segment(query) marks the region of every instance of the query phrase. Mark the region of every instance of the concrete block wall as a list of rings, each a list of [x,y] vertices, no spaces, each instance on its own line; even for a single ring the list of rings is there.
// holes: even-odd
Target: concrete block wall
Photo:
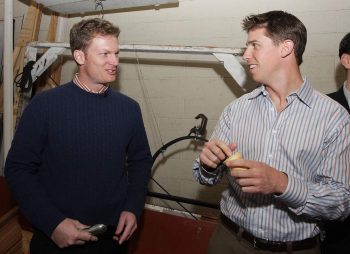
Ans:
[[[284,1],[266,0],[245,1],[241,0],[179,0],[178,6],[166,8],[109,12],[103,17],[121,27],[120,43],[125,44],[182,45],[194,46],[245,47],[246,35],[241,28],[241,21],[246,15],[279,9],[293,13],[306,25],[308,32],[308,41],[301,68],[303,73],[312,83],[314,87],[324,93],[335,91],[345,79],[345,71],[339,66],[338,51],[338,44],[343,35],[350,31],[350,0],[309,0],[288,0]],[[190,128],[199,123],[193,118],[201,112],[209,118],[206,138],[209,138],[224,107],[244,93],[223,67],[214,57],[178,54],[160,54],[130,53],[121,52],[121,62],[117,81],[111,86],[140,102],[151,147],[153,154],[163,144],[175,138],[189,134]],[[171,194],[218,203],[222,191],[227,185],[226,181],[215,187],[200,186],[193,178],[191,170],[193,159],[197,157],[203,145],[187,141],[183,141],[171,147],[156,161],[153,171],[153,177],[167,189]],[[74,61],[67,61],[63,67],[62,82],[69,81],[76,70]],[[40,36],[45,41],[49,22],[44,14]],[[175,203],[151,199],[149,202],[179,208]],[[68,19],[68,29],[80,19],[90,17],[77,16]],[[209,212],[203,208],[188,206],[192,211]],[[151,180],[149,189],[162,192]],[[16,11],[19,17],[23,7]],[[65,39],[68,43],[68,32]],[[250,81],[250,87],[255,86]],[[155,129],[153,122],[157,125]]]

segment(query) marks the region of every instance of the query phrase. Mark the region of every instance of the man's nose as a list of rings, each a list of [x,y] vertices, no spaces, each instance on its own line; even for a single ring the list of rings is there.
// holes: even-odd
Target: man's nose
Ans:
[[[119,64],[119,56],[114,54],[111,54],[110,58],[109,56],[109,63],[116,66],[117,65]]]
[[[247,47],[244,52],[242,57],[246,62],[250,57],[251,59],[251,53],[248,47]]]

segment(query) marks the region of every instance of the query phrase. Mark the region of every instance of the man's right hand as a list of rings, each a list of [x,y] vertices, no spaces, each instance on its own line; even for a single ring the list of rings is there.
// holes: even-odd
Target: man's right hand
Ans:
[[[200,155],[200,162],[206,166],[207,167],[215,169],[220,163],[221,162],[226,158],[232,155],[232,151],[233,151],[238,147],[234,144],[230,144],[228,145],[223,142],[219,140],[211,140],[206,143],[205,144],[203,149]]]
[[[87,225],[81,224],[79,221],[66,218],[56,227],[51,236],[51,239],[55,242],[58,247],[62,248],[67,247],[73,245],[82,245],[86,243],[84,242],[91,241],[96,241],[99,239],[95,236],[94,236],[87,232],[81,231],[81,229],[87,227]]]

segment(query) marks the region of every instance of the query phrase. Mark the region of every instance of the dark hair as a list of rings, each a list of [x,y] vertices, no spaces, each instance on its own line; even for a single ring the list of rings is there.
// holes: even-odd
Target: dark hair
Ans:
[[[275,44],[279,44],[285,40],[292,40],[294,44],[294,50],[298,65],[302,64],[302,56],[305,49],[306,44],[307,40],[307,31],[304,25],[298,18],[293,15],[283,11],[272,11],[264,13],[255,15],[251,15],[244,18],[242,22],[242,28],[247,32],[254,29],[259,28],[266,28],[266,36],[272,39]]]
[[[85,51],[90,44],[93,38],[99,35],[110,35],[115,36],[117,39],[121,30],[118,27],[113,25],[111,22],[98,18],[89,19],[83,20],[77,23],[71,28],[70,33],[70,46],[72,53],[75,50],[80,50]]]
[[[346,34],[342,39],[339,45],[339,56],[341,59],[341,57],[344,53],[346,54],[350,54],[350,32]]]

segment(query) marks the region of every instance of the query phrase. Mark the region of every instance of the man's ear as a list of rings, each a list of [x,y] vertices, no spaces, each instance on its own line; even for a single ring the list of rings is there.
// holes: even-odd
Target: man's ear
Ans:
[[[83,65],[85,62],[85,55],[83,51],[81,50],[74,50],[73,55],[74,58],[78,65]]]
[[[294,42],[291,40],[286,40],[281,43],[281,54],[282,58],[284,58],[288,56],[293,53],[294,47]]]
[[[343,65],[345,69],[350,70],[350,54],[345,53],[343,54],[342,55],[340,59],[341,64]]]

